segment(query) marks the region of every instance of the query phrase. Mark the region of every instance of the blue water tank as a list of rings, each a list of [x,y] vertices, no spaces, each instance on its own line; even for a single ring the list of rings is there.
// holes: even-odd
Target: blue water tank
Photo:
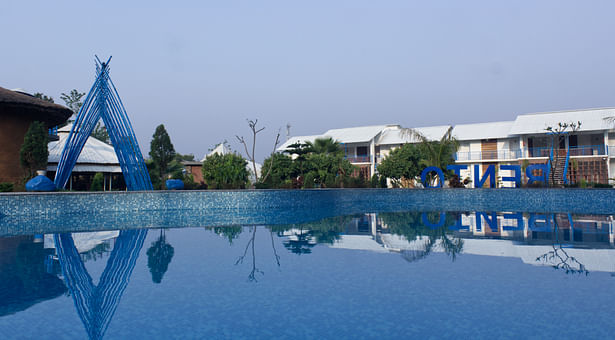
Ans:
[[[32,192],[34,191],[39,192],[55,191],[56,187],[54,183],[50,179],[43,175],[38,175],[27,182],[25,186],[27,191]]]
[[[165,181],[165,183],[167,190],[180,190],[184,188],[184,184],[182,180],[176,179],[170,179]]]

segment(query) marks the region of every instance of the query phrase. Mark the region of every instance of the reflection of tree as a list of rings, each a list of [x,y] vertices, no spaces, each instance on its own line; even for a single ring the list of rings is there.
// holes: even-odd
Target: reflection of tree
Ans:
[[[86,262],[92,260],[96,261],[98,259],[102,259],[105,254],[110,252],[111,245],[109,240],[104,241],[88,251],[80,254],[82,259],[82,261]]]
[[[557,270],[563,270],[567,274],[583,274],[588,275],[589,273],[584,264],[580,263],[575,257],[569,255],[564,248],[563,248],[559,238],[559,229],[556,215],[552,215],[554,227],[552,232],[554,236],[552,247],[554,249],[536,258],[536,261],[540,261],[546,264],[552,264],[552,267]],[[571,226],[572,226],[573,222],[571,217],[567,217]]]
[[[317,244],[315,240],[312,236],[311,231],[302,229],[300,229],[292,234],[288,239],[283,242],[285,248],[292,252],[299,255],[304,254],[310,254],[313,247]]]
[[[166,236],[163,229],[161,229],[159,238],[155,241],[147,251],[148,261],[148,267],[152,276],[152,281],[155,283],[161,283],[163,276],[166,272],[174,254],[174,248],[170,244],[166,242]]]
[[[421,244],[420,249],[408,250],[402,250],[402,256],[409,261],[415,261],[423,258],[430,254],[435,246],[440,246],[453,262],[457,256],[463,249],[463,240],[452,236],[448,227],[454,225],[458,217],[457,213],[445,213],[444,222],[442,226],[434,228],[425,225],[421,212],[396,212],[394,213],[380,213],[378,216],[391,233],[402,236],[410,242],[418,242]],[[434,223],[440,220],[440,212],[427,213],[427,220],[432,221]]]
[[[233,241],[239,237],[243,230],[241,226],[224,226],[222,227],[206,227],[206,229],[211,230],[216,234],[221,236],[227,239],[232,246]]]
[[[251,248],[252,262],[252,269],[247,279],[252,282],[257,282],[256,276],[257,272],[264,276],[264,272],[256,268],[255,251],[255,244],[256,226],[253,226],[252,229],[251,237],[246,246],[243,255],[238,258],[235,265],[242,264],[246,256],[249,248]]]
[[[248,277],[248,281],[253,282],[257,282],[257,274],[264,275],[264,272],[256,267],[255,250],[255,239],[257,227],[254,226],[250,228],[250,239],[246,245],[243,254],[239,257],[235,263],[236,266],[243,263],[247,255],[249,250],[251,251],[252,261],[252,268],[250,273]],[[280,267],[280,257],[277,253],[273,237],[273,232],[270,232],[271,241],[271,245],[273,252],[274,258],[278,267]]]
[[[311,253],[314,246],[319,243],[332,244],[340,239],[342,233],[346,225],[358,216],[352,215],[348,215],[322,219],[318,221],[300,224],[270,226],[271,232],[276,232],[280,237],[287,236],[287,238],[283,243],[286,249],[298,255]]]

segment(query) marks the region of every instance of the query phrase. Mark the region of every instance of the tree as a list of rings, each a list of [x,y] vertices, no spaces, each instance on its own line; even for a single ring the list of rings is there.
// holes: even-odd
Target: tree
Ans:
[[[44,170],[47,168],[48,154],[48,149],[47,145],[48,141],[48,130],[42,122],[34,121],[30,126],[25,135],[23,144],[20,150],[20,163],[26,174],[28,179],[33,178],[36,170]]]
[[[271,171],[272,164],[271,162],[269,168],[262,168],[263,172],[261,174],[260,180],[258,175],[256,166],[255,157],[256,142],[257,134],[264,130],[266,128],[257,128],[258,119],[255,120],[248,120],[248,124],[252,132],[252,140],[251,151],[250,153],[248,145],[243,136],[242,137],[236,136],[239,142],[244,146],[246,155],[249,162],[251,162],[256,182],[264,182],[268,177]],[[280,132],[278,131],[275,141],[273,149],[272,154],[274,153],[279,143]]]
[[[33,96],[40,99],[50,102],[50,103],[54,103],[54,99],[50,96],[45,95],[45,94],[38,92],[33,95]]]
[[[83,103],[81,99],[85,94],[86,93],[81,93],[75,89],[72,89],[69,94],[63,93],[62,93],[60,97],[65,103],[68,108],[76,115],[79,111]]]
[[[155,167],[158,171],[158,175],[163,183],[166,178],[169,164],[175,157],[176,153],[169,136],[163,124],[160,124],[156,129],[152,137],[149,154],[154,163]]]
[[[314,186],[331,188],[332,187],[344,187],[344,184],[348,184],[349,176],[355,169],[355,168],[348,160],[344,158],[343,153],[312,153],[307,156],[306,163],[306,169],[304,185],[305,188],[310,188]]]
[[[339,142],[334,140],[330,137],[326,138],[319,138],[311,142],[306,142],[307,149],[311,152],[318,154],[343,154],[343,151]]]
[[[270,174],[267,179],[263,180],[260,184],[260,188],[293,188],[293,179],[297,178],[296,164],[290,156],[278,153],[274,153],[263,161],[263,168],[270,168]]]
[[[383,176],[391,179],[395,187],[408,187],[413,180],[420,175],[421,169],[419,164],[422,156],[420,148],[417,144],[408,144],[404,144],[400,147],[392,150],[388,155],[378,166],[378,173]]]
[[[222,155],[216,153],[208,156],[203,162],[202,172],[203,177],[209,188],[216,189],[244,189],[248,183],[249,173],[246,168],[247,162],[244,158],[237,154],[233,153]]]
[[[424,167],[429,167],[431,166],[443,169],[446,176],[450,176],[450,172],[446,170],[447,165],[456,163],[454,156],[458,148],[458,142],[452,135],[453,128],[451,125],[439,141],[429,141],[426,137],[419,134],[421,153],[421,159],[420,164]],[[433,184],[437,177],[429,179]]]
[[[82,99],[85,95],[85,93],[82,93],[75,89],[73,89],[68,94],[62,93],[60,97],[64,102],[67,107],[73,112],[73,117],[68,121],[73,121],[75,116],[78,114],[80,109],[83,105]],[[108,144],[110,144],[110,139],[105,125],[100,122],[99,121],[90,135],[95,138]]]
[[[104,187],[104,175],[101,173],[99,172],[94,175],[91,186],[90,187],[90,191],[103,191]]]
[[[166,237],[162,228],[158,240],[153,242],[151,246],[147,251],[148,261],[148,267],[152,276],[152,281],[155,283],[161,283],[163,276],[166,272],[174,254],[174,248],[170,244],[166,242]]]

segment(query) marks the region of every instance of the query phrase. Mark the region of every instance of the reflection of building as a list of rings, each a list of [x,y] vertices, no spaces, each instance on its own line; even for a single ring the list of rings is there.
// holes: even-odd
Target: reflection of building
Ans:
[[[53,252],[43,247],[43,243],[39,242],[37,238],[30,236],[0,237],[0,316],[12,314],[26,309],[40,302],[55,298],[65,293],[67,289],[63,281],[59,278],[60,268],[47,260]]]
[[[615,272],[615,223],[612,216],[572,216],[559,214],[555,215],[500,213],[490,214],[475,212],[466,214],[459,214],[459,219],[454,227],[457,231],[451,231],[450,238],[462,238],[463,246],[460,253],[467,254],[490,256],[517,257],[527,264],[553,266],[559,264],[553,259],[548,258],[543,261],[536,261],[540,257],[551,252],[565,254],[566,259],[571,259],[582,265],[584,269],[591,271]],[[409,240],[402,236],[391,233],[387,225],[380,221],[377,214],[367,214],[355,218],[345,225],[343,234],[329,247],[340,249],[363,250],[381,252],[395,252],[410,261],[418,260],[431,252],[445,252],[441,239],[431,239],[427,236],[418,236],[414,239]],[[444,226],[445,230],[450,230],[449,226]],[[409,224],[409,228],[417,227]]]
[[[453,135],[459,142],[459,149],[454,158],[457,164],[478,165],[479,176],[483,174],[488,164],[500,165],[505,164],[525,166],[529,164],[546,164],[550,156],[561,159],[557,172],[572,182],[576,183],[582,180],[589,182],[606,183],[615,171],[615,124],[608,117],[615,117],[615,108],[593,109],[518,115],[514,121],[454,125]],[[389,151],[405,143],[416,143],[421,141],[399,125],[381,125],[329,130],[321,135],[292,137],[278,148],[278,152],[287,151],[289,144],[311,142],[318,138],[332,138],[342,144],[347,158],[351,163],[359,167],[364,174],[371,176],[376,170],[379,163],[388,155]],[[562,135],[561,141],[555,141],[552,151],[552,136],[545,129],[549,127],[557,128],[559,122],[564,123],[582,123],[577,131]],[[439,140],[450,126],[433,126],[413,129],[431,140]],[[502,183],[501,178],[512,175],[511,170],[502,170],[497,173],[498,181],[501,186],[512,186],[507,182]],[[474,178],[474,166],[470,166],[467,170],[461,172],[461,177]]]

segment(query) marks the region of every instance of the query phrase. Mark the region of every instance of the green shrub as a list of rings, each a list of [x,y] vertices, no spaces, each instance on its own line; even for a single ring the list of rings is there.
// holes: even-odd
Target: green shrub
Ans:
[[[3,182],[1,183],[0,184],[0,192],[12,192],[14,188],[13,183]]]
[[[90,191],[103,191],[104,187],[104,175],[101,173],[99,172],[94,175],[90,188]]]

